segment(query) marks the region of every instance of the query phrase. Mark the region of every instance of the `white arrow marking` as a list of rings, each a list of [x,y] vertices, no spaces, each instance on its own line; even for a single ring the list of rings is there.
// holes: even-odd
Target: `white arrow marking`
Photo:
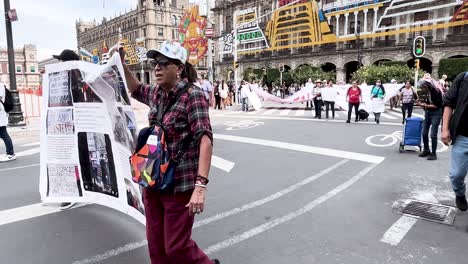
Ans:
[[[229,173],[233,168],[235,164],[235,163],[232,162],[213,155],[212,158],[211,165],[224,171]]]

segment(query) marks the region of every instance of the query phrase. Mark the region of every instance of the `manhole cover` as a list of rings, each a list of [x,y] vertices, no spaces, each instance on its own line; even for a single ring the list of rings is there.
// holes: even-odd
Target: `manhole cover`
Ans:
[[[449,225],[453,225],[455,219],[456,213],[456,209],[453,207],[437,204],[432,203],[413,200],[406,200],[397,210],[401,213],[409,216],[416,217],[421,219],[430,221]]]

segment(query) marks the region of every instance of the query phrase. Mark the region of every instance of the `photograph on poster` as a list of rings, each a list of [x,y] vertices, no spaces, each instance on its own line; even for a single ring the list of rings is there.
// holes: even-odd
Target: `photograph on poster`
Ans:
[[[71,89],[73,97],[73,103],[102,103],[102,101],[96,93],[95,93],[90,85],[84,81],[85,76],[83,72],[78,69],[72,69],[70,72],[70,77]]]
[[[46,133],[49,135],[73,135],[75,131],[73,116],[73,109],[62,109],[50,108],[47,113],[47,129]]]
[[[103,72],[101,75],[102,79],[110,86],[114,89],[116,100],[118,102],[120,102],[125,105],[130,105],[130,100],[127,92],[126,91],[124,81],[118,70],[117,66],[113,66],[108,70],[110,71]]]
[[[144,216],[145,213],[143,204],[141,198],[141,192],[139,189],[135,188],[134,183],[129,180],[126,178],[124,179],[126,186],[127,202],[129,206],[130,206],[141,212]]]
[[[123,117],[123,113],[120,108],[118,108],[119,110],[114,117],[114,125],[113,129],[114,137],[115,141],[116,141],[125,146],[129,146],[128,140],[129,140],[125,121]]]
[[[101,193],[116,197],[119,197],[116,174],[115,166],[110,138],[108,134],[81,132],[78,135],[78,147],[80,164],[83,181],[84,190]]]
[[[54,107],[73,106],[72,99],[69,84],[69,71],[62,71],[49,74],[49,94],[48,107]]]
[[[83,194],[81,186],[81,182],[77,165],[73,164],[47,164],[47,175],[48,179],[47,194],[48,197],[82,197]]]
[[[136,119],[133,111],[125,111],[124,114],[126,120],[127,126],[127,130],[129,138],[129,143],[133,151],[136,145],[137,139],[137,132]]]

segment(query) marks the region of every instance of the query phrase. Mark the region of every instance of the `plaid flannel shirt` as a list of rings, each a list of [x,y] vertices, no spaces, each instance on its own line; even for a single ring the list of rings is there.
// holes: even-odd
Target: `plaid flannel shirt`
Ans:
[[[209,107],[204,94],[198,87],[193,86],[193,92],[182,94],[180,97],[166,113],[163,118],[163,124],[168,140],[168,150],[174,158],[178,151],[182,149],[183,142],[192,132],[193,137],[192,141],[187,150],[184,159],[176,166],[174,192],[184,192],[194,189],[195,185],[195,181],[198,174],[200,140],[203,135],[207,135],[213,143],[212,130],[209,117]],[[184,82],[179,82],[172,90],[167,93],[155,86],[143,84],[132,93],[132,97],[150,107],[148,116],[150,125],[156,124],[157,119],[158,103],[163,102],[163,112],[172,98],[176,95],[177,90],[183,88],[188,84]]]

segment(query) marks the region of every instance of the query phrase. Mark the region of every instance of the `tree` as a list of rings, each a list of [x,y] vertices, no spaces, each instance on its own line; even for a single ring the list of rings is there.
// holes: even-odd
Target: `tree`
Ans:
[[[335,80],[335,73],[333,72],[326,72],[321,69],[322,68],[315,67],[308,65],[302,65],[297,68],[291,72],[291,75],[294,82],[300,84],[306,83],[310,77],[314,82],[316,79]]]
[[[415,70],[403,65],[381,66],[370,65],[362,67],[352,75],[352,78],[370,84],[374,83],[378,80],[380,80],[384,83],[389,83],[393,78],[399,82],[404,82],[407,80],[414,80]],[[419,77],[423,77],[423,73],[421,70],[419,73]]]
[[[442,76],[443,74],[447,75],[449,80],[454,80],[457,75],[462,72],[466,71],[468,68],[468,58],[450,58],[448,59],[444,59],[440,60],[439,67],[439,76]]]

